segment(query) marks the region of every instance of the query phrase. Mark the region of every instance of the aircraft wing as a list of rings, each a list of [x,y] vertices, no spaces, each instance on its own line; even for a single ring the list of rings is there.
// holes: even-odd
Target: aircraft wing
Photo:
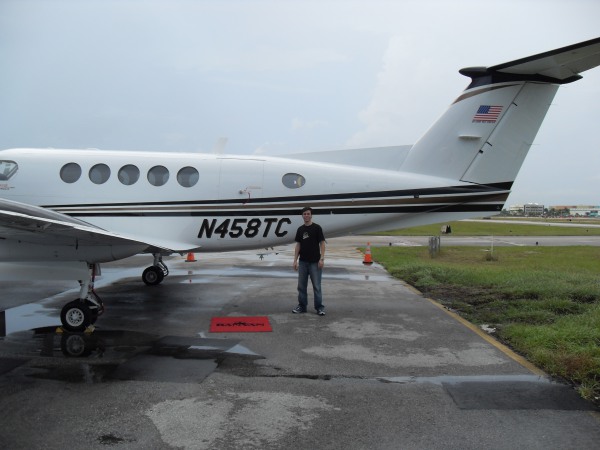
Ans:
[[[166,241],[156,242],[148,242],[108,231],[71,217],[45,208],[4,199],[0,199],[0,239],[9,239],[18,240],[32,244],[47,245],[101,245],[129,245],[139,245],[146,252],[156,252],[167,253],[192,251],[189,244]]]

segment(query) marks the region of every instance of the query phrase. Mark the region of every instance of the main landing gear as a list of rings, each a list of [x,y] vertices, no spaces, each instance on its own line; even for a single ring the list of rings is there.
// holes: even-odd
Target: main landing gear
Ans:
[[[80,332],[93,329],[89,327],[95,323],[100,315],[104,312],[103,302],[94,290],[94,282],[96,274],[99,273],[99,265],[90,264],[90,277],[86,280],[80,281],[80,289],[79,298],[68,303],[63,307],[60,314],[62,326],[65,330],[72,332]],[[158,285],[163,281],[164,277],[169,274],[169,270],[162,260],[162,255],[158,253],[154,253],[154,264],[146,268],[143,272],[142,279],[146,285]]]
[[[154,258],[154,264],[148,267],[143,271],[142,278],[143,282],[147,285],[157,285],[161,283],[165,277],[169,274],[169,270],[162,260],[162,254],[153,254]]]
[[[80,291],[79,298],[66,304],[62,309],[60,315],[63,328],[69,331],[79,332],[85,330],[96,322],[97,318],[104,312],[104,307],[100,298],[94,290],[94,283],[97,267],[96,265],[90,265],[91,275],[87,280],[80,281]]]

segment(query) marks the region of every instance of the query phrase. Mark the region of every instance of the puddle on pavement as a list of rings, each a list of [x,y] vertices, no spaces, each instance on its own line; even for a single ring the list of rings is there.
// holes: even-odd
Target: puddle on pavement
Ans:
[[[54,302],[60,299],[64,299],[63,304],[76,298],[80,292],[76,282],[73,282],[73,288],[64,291],[52,296],[38,300],[36,303],[28,303],[8,309],[4,311],[0,311],[0,337],[21,331],[28,330],[50,326],[60,326],[60,309],[44,306],[48,303]],[[131,268],[127,269],[109,267],[102,270],[102,274],[95,282],[96,289],[110,285],[119,280],[131,277],[140,277],[141,272],[139,268]]]
[[[60,320],[55,309],[45,308],[42,304],[32,303],[9,309],[3,312],[4,318],[0,317],[0,320],[4,320],[4,326],[0,327],[4,330],[4,335],[8,335],[20,331],[50,326],[56,326],[60,324]],[[0,333],[0,338],[3,336]]]
[[[212,282],[221,277],[248,277],[255,278],[259,277],[280,278],[289,278],[296,279],[297,273],[290,268],[289,270],[283,270],[279,267],[268,266],[260,267],[238,267],[232,266],[232,267],[215,270],[212,269],[200,268],[196,270],[179,270],[175,269],[171,271],[171,276],[179,276],[183,278],[182,283],[202,284]],[[329,268],[323,272],[323,279],[338,280],[379,282],[384,281],[388,281],[392,278],[386,274],[374,274],[369,272],[360,274],[350,273],[347,269],[338,267]]]
[[[64,305],[69,299],[77,297],[79,288],[69,290],[41,300],[36,303],[30,303],[12,308],[0,313],[0,337],[21,331],[50,326],[60,326],[60,308],[45,306],[64,298]],[[209,269],[203,266],[196,269],[173,267],[169,276],[173,279],[179,278],[181,284],[202,284],[211,283],[220,278],[227,277],[246,277],[297,278],[297,273],[290,268],[286,270],[278,266],[259,265],[255,267],[241,266],[233,266],[217,269]],[[374,273],[369,270],[355,274],[343,267],[335,266],[327,269],[323,274],[323,280],[340,280],[374,282],[383,282],[391,279],[387,274],[379,272]],[[102,277],[95,282],[96,288],[110,285],[118,280],[139,276],[140,269],[136,267],[127,269],[117,268],[103,269]]]
[[[97,383],[115,380],[178,382],[200,382],[218,367],[218,361],[230,355],[239,355],[254,358],[261,357],[240,344],[238,340],[174,336],[160,336],[144,333],[120,330],[95,330],[92,334],[81,333],[57,332],[57,327],[51,326],[13,333],[0,340],[0,375],[11,373],[25,377],[74,382]]]
[[[15,371],[26,376],[77,382],[100,382],[112,379],[150,379],[154,380],[193,379],[206,376],[216,368],[218,359],[232,354],[252,358],[261,358],[257,354],[233,341],[222,339],[160,337],[142,333],[96,329],[93,334],[73,333],[56,334],[56,330],[60,324],[60,311],[54,304],[57,300],[77,295],[79,288],[75,287],[56,295],[0,312],[0,375]],[[171,277],[180,277],[182,283],[207,283],[221,277],[251,277],[296,278],[296,272],[280,265],[275,266],[266,257],[254,266],[230,266],[219,269],[211,269],[204,265],[192,268],[170,260]],[[353,275],[346,267],[361,265],[360,261],[339,259],[323,273],[324,279],[348,280],[373,282],[390,280],[385,273],[376,275],[369,269]],[[95,287],[99,288],[130,277],[139,278],[141,271],[139,267],[116,267],[104,266],[101,277],[96,280]],[[256,255],[248,255],[247,260],[258,259]]]
[[[383,382],[406,384],[407,383],[429,383],[441,385],[446,384],[471,383],[483,383],[487,382],[491,383],[504,382],[525,382],[552,383],[549,379],[537,375],[518,374],[514,375],[485,375],[463,376],[448,376],[448,375],[432,377],[413,377],[409,376],[403,377],[382,377],[377,379]]]

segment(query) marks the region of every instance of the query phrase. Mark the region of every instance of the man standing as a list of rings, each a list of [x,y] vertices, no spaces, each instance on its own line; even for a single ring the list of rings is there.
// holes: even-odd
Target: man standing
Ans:
[[[293,268],[298,271],[298,306],[292,310],[293,313],[306,313],[308,301],[307,295],[308,277],[310,277],[313,288],[314,298],[314,306],[318,314],[322,316],[325,315],[325,309],[322,302],[321,281],[322,269],[324,264],[325,248],[325,239],[322,228],[317,224],[312,222],[312,210],[309,206],[302,209],[302,215],[304,223],[298,229],[295,238],[296,241]]]

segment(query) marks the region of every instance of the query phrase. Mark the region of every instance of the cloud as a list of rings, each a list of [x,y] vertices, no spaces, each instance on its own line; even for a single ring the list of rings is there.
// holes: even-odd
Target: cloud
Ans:
[[[452,73],[442,74],[433,59],[422,56],[422,47],[416,46],[412,38],[402,35],[397,35],[390,38],[382,59],[381,68],[377,76],[370,102],[359,114],[359,118],[364,127],[349,138],[347,144],[352,147],[405,144],[413,144],[426,130],[422,123],[432,123],[448,104],[453,92],[448,87],[449,83],[435,83],[437,77],[450,78]],[[426,83],[431,78],[431,84]],[[457,89],[454,94],[461,92]]]
[[[306,130],[310,130],[327,126],[328,124],[325,120],[314,120],[310,121],[297,118],[293,118],[291,127],[295,131]]]
[[[228,153],[283,154],[301,151],[414,143],[469,83],[458,71],[461,67],[479,65],[493,65],[597,37],[600,1],[574,0],[566,7],[563,0],[495,0],[489,1],[463,0],[460,5],[440,0],[372,0],[273,1],[265,0],[192,1],[188,0],[142,1],[88,0],[84,2],[3,0],[0,18],[0,83],[3,87],[0,105],[0,148],[28,146],[122,148],[160,150],[210,149],[221,134],[229,137]],[[575,167],[559,177],[592,197],[591,178],[600,150],[592,138],[598,114],[597,99],[600,91],[600,68],[585,74],[582,81],[562,87],[536,140],[542,158],[528,157],[519,178],[532,179],[535,186],[555,185],[554,167],[567,167],[570,160]],[[545,202],[538,196],[524,200]],[[519,189],[525,198],[531,192]]]

